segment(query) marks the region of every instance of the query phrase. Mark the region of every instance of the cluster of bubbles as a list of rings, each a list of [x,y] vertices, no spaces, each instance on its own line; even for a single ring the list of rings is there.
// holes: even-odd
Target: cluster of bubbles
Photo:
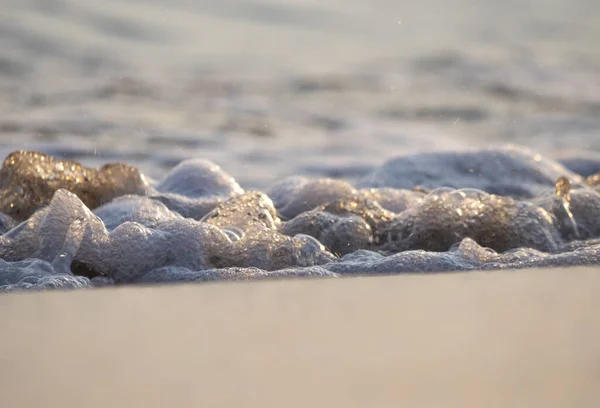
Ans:
[[[339,277],[344,275],[413,273],[600,264],[600,176],[586,178],[530,151],[515,146],[462,153],[452,152],[400,157],[389,161],[354,186],[345,181],[325,178],[312,179],[296,176],[278,182],[268,192],[246,191],[216,164],[200,159],[186,160],[171,170],[159,183],[147,180],[137,169],[117,163],[94,170],[74,162],[58,160],[37,152],[14,152],[7,157],[0,171],[0,291],[82,288],[122,284],[142,284],[224,280],[249,280],[288,277]]]

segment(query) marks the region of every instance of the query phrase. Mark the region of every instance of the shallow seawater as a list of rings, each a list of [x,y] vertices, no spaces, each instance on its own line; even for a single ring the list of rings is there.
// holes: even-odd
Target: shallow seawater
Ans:
[[[422,272],[597,264],[600,234],[598,193],[594,175],[600,173],[600,47],[600,3],[593,0],[532,0],[527,2],[486,0],[362,1],[355,0],[303,1],[296,0],[164,1],[0,0],[0,157],[17,150],[41,152],[16,156],[16,164],[5,164],[0,172],[0,284],[5,290],[83,287],[113,284],[411,272]]]

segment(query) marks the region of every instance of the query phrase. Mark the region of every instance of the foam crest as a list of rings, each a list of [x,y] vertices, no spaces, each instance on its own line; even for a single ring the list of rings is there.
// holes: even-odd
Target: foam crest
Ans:
[[[282,225],[281,232],[286,235],[293,236],[299,234],[304,234],[315,238],[320,242],[330,251],[336,254],[343,255],[362,249],[370,248],[373,243],[375,231],[382,225],[393,218],[393,213],[382,208],[377,202],[363,199],[346,199],[323,205],[313,210],[301,214]]]
[[[200,220],[220,204],[228,199],[245,193],[235,179],[225,172],[217,165],[207,160],[199,159],[191,159],[182,162],[170,171],[156,187],[156,191],[150,192],[150,198],[162,203],[170,210],[175,212],[186,218]]]
[[[281,231],[284,235],[293,236],[300,234],[304,234],[315,238],[324,245],[327,249],[333,253],[343,255],[353,252],[357,250],[370,247],[373,240],[373,233],[370,226],[359,216],[351,214],[338,215],[329,213],[324,211],[314,210],[301,214],[296,217],[282,226]]]
[[[600,193],[591,189],[577,189],[568,192],[568,197],[559,197],[550,193],[540,196],[535,202],[547,210],[555,213],[561,225],[561,232],[565,240],[585,240],[600,236]]]
[[[328,270],[341,274],[369,275],[376,274],[421,273],[431,273],[455,271],[464,271],[473,269],[473,264],[454,252],[429,252],[422,250],[413,250],[379,258],[372,256],[364,256],[357,260],[344,260],[335,264],[327,265]]]
[[[3,234],[17,226],[18,223],[12,218],[7,215],[0,212],[0,234]]]
[[[73,289],[89,287],[90,283],[88,279],[84,277],[77,277],[68,272],[55,270],[51,263],[38,259],[28,259],[23,261],[13,262],[7,262],[0,259],[0,292],[7,292],[19,290]]]
[[[171,193],[164,194],[153,194],[148,197],[165,205],[170,210],[179,214],[183,217],[199,220],[206,216],[206,215],[220,204],[227,200],[227,198],[216,196],[208,197],[190,198],[182,195]]]
[[[214,196],[230,197],[241,194],[244,192],[235,179],[225,172],[217,165],[207,160],[201,159],[190,159],[182,162],[173,168],[156,187],[156,190],[162,193],[174,193],[191,198]]]
[[[519,248],[502,253],[498,253],[489,248],[483,247],[470,238],[466,238],[447,252],[431,252],[423,250],[410,250],[386,256],[370,251],[358,251],[342,258],[339,263],[325,264],[324,269],[343,275],[348,274],[355,275],[414,273],[437,273],[457,271],[488,270],[517,269],[533,267],[561,267],[595,265],[599,264],[600,248],[600,243],[581,247],[574,251],[554,253],[548,253],[529,248]]]
[[[464,238],[471,238],[482,245],[498,251],[505,251],[513,248],[528,247],[546,251],[555,251],[561,241],[552,216],[549,212],[542,208],[530,203],[480,192],[466,194],[460,190],[441,189],[430,192],[419,205],[411,207],[391,220],[386,226],[381,228],[377,239],[382,245],[382,249],[394,253],[414,249],[422,249],[430,251],[446,251]]]
[[[293,267],[305,267],[322,265],[336,260],[337,258],[325,249],[321,243],[302,235],[295,237],[288,237],[276,231],[260,227],[255,227],[248,231],[244,236],[225,251],[221,251],[220,256],[213,258],[216,267],[220,268],[231,267],[252,267],[270,271],[278,270]]]
[[[27,277],[15,284],[0,286],[0,292],[9,292],[27,290],[35,291],[58,290],[67,290],[87,288],[90,287],[90,282],[87,278],[79,276],[61,275],[57,275],[55,276],[33,277]]]
[[[166,205],[159,201],[144,196],[129,195],[120,197],[94,210],[94,214],[101,218],[108,230],[113,230],[121,224],[125,222],[136,222],[148,227],[154,227],[158,222],[174,219],[181,219],[181,215],[168,209]]]
[[[382,187],[384,188],[378,188],[362,189],[357,192],[357,197],[376,202],[383,208],[394,213],[400,213],[409,207],[414,206],[422,202],[425,194],[423,191],[417,190],[395,189],[397,188]]]
[[[17,261],[33,257],[49,261],[54,260],[60,253],[65,252],[70,254],[77,251],[80,245],[84,240],[88,247],[104,236],[106,232],[102,221],[87,208],[77,196],[61,188],[54,195],[49,205],[38,211],[27,220],[0,237],[0,255],[2,259],[9,261]]]
[[[266,194],[258,192],[247,192],[245,194],[232,198],[218,206],[203,218],[202,221],[222,228],[227,227],[236,227],[244,231],[257,227],[275,230],[280,223],[278,216],[272,201]]]
[[[120,225],[108,234],[101,246],[94,246],[85,251],[84,247],[77,255],[76,259],[98,274],[104,275],[109,277],[118,283],[125,283],[132,282],[149,271],[167,265],[184,267],[197,270],[208,269],[214,267],[211,260],[215,253],[219,253],[229,247],[231,242],[225,233],[216,227],[190,219],[173,219],[158,223],[155,228],[149,228],[135,222],[126,222]]]
[[[356,191],[351,185],[344,181],[324,178],[318,179],[309,179],[304,177],[294,176],[283,180],[275,185],[270,189],[268,194],[273,200],[275,206],[279,214],[286,219],[290,219],[302,213],[313,209],[323,204],[354,195]]]
[[[215,209],[204,218],[203,222],[222,228],[226,228],[241,231],[233,245],[214,260],[219,267],[256,267],[269,271],[297,266],[310,266],[319,265],[335,259],[320,242],[303,236],[295,238],[285,236],[277,231],[281,222],[277,216],[273,202],[266,194],[257,192],[248,192],[240,196],[232,198]]]
[[[428,153],[398,157],[387,162],[363,179],[360,184],[361,187],[389,187],[403,189],[410,189],[419,186],[431,189],[442,187],[479,189],[490,193],[521,198],[531,198],[553,187],[557,179],[563,176],[568,177],[576,187],[583,185],[583,178],[562,165],[524,148],[509,146],[508,147],[462,152],[450,152]]]
[[[116,197],[126,194],[145,194],[148,189],[148,185],[143,175],[135,168],[119,163],[106,165],[98,169],[87,168],[76,162],[64,160],[58,160],[38,152],[30,152],[18,151],[8,155],[0,169],[0,211],[18,220],[25,220],[39,208],[49,203],[56,191],[60,189],[65,189],[74,193],[89,207],[94,208]]]
[[[267,271],[256,268],[239,268],[239,267],[193,271],[187,268],[175,267],[164,267],[152,271],[138,279],[136,283],[143,284],[168,283],[196,282],[227,281],[240,281],[291,278],[328,278],[338,277],[338,275],[323,268],[318,266],[313,267],[297,268],[292,268],[275,271]]]

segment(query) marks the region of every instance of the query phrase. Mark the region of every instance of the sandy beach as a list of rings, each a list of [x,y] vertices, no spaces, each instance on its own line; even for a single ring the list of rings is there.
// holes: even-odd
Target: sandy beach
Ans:
[[[411,406],[416,407],[596,407],[600,401],[600,324],[596,315],[600,305],[600,275],[597,267],[437,275],[180,286],[5,295],[0,297],[0,326],[4,329],[0,341],[0,407],[163,407],[167,406],[244,407],[286,406],[375,407]]]

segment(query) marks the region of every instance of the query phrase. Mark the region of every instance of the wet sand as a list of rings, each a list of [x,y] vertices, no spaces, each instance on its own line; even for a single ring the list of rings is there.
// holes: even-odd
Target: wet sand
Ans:
[[[373,406],[452,407],[594,407],[600,402],[600,269],[573,268],[436,275],[175,286],[5,295],[0,297],[0,362],[0,407],[155,407],[176,406],[227,407],[306,406],[357,407]]]

